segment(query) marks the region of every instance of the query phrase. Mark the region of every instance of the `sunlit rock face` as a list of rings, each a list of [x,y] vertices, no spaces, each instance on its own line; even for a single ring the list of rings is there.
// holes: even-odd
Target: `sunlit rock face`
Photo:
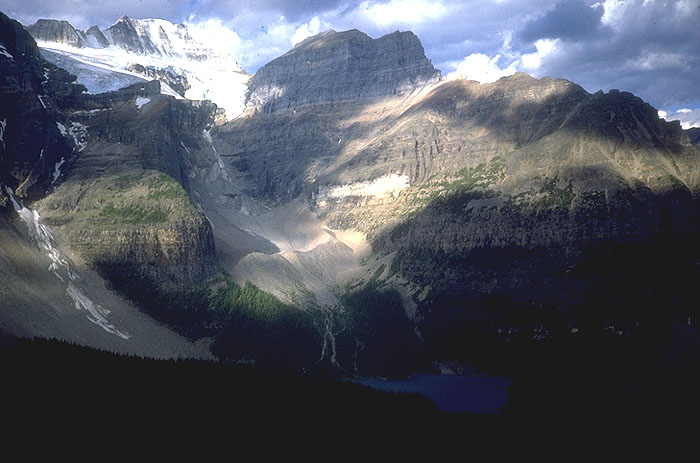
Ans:
[[[362,100],[408,93],[421,86],[439,79],[440,74],[425,56],[421,43],[412,32],[395,32],[375,40],[357,30],[338,32],[330,30],[304,40],[287,53],[262,67],[251,80],[248,104],[268,113],[312,104]]]

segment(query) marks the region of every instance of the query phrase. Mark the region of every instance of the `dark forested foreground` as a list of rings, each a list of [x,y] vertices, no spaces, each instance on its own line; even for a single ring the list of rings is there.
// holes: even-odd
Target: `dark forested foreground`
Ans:
[[[248,432],[305,432],[312,429],[353,429],[359,432],[391,431],[432,432],[445,429],[467,442],[486,435],[502,436],[506,433],[540,433],[544,428],[567,434],[574,429],[610,432],[641,432],[658,427],[681,426],[687,418],[698,417],[698,376],[688,369],[678,369],[661,374],[651,369],[645,376],[638,365],[620,365],[621,357],[612,357],[606,365],[581,364],[584,352],[564,349],[528,353],[539,357],[537,363],[531,362],[515,378],[508,404],[501,415],[448,414],[438,411],[430,401],[419,395],[384,393],[355,384],[317,375],[298,376],[277,374],[247,365],[236,365],[190,360],[164,361],[121,356],[55,341],[2,338],[0,356],[5,401],[3,419],[12,423],[34,423],[60,430],[62,424],[81,422],[91,434],[99,426],[129,423],[128,432],[136,434],[144,431],[159,433],[169,430],[226,433],[226,429],[246,427]],[[599,360],[605,357],[601,352],[594,352],[591,358]]]
[[[1,338],[0,359],[4,407],[3,421],[49,424],[78,421],[88,427],[125,421],[138,428],[145,427],[156,433],[162,426],[197,430],[218,428],[220,432],[231,427],[264,422],[267,432],[280,425],[295,427],[308,423],[352,423],[417,425],[454,420],[468,425],[493,423],[496,417],[451,417],[438,411],[429,400],[419,395],[399,395],[380,392],[349,382],[341,382],[330,378],[276,374],[250,365],[236,365],[190,360],[165,361],[117,355],[55,341]]]

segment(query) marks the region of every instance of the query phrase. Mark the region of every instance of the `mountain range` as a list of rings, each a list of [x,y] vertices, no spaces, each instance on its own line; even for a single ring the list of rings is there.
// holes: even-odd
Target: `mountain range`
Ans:
[[[362,375],[401,376],[423,371],[462,370],[467,362],[487,371],[511,374],[531,352],[597,346],[601,357],[646,359],[660,369],[672,365],[697,366],[700,354],[694,286],[699,276],[700,151],[697,131],[659,118],[657,110],[633,94],[619,90],[591,93],[571,81],[516,74],[489,84],[441,78],[412,32],[397,32],[375,39],[359,31],[326,31],[305,40],[247,77],[234,58],[196,42],[187,26],[121,17],[111,28],[78,31],[65,21],[42,20],[26,28],[0,13],[0,185],[2,331],[9,335],[59,338],[103,349],[160,357],[184,355],[253,363],[296,371],[322,369]],[[110,85],[88,86],[99,73]],[[221,71],[205,78],[209,65]]]
[[[157,19],[138,20],[123,16],[107,29],[102,30],[97,26],[92,26],[86,31],[77,30],[67,21],[43,19],[26,28],[41,45],[42,53],[45,58],[76,75],[79,83],[85,85],[89,93],[102,93],[156,78],[161,81],[164,94],[196,100],[208,99],[217,101],[221,116],[235,117],[242,111],[249,77],[241,67],[237,58],[221,43],[211,46],[212,39],[204,32],[194,27]]]

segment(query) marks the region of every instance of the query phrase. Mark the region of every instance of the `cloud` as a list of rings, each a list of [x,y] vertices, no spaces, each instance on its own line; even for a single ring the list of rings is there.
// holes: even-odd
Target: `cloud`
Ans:
[[[393,25],[414,25],[439,20],[449,13],[449,9],[444,4],[439,1],[421,0],[391,0],[386,3],[379,3],[366,1],[361,4],[358,9],[366,16],[368,20],[380,26]]]
[[[299,43],[309,37],[318,34],[321,30],[321,23],[318,16],[315,16],[312,20],[307,23],[305,23],[298,27],[291,38],[291,42],[293,46]]]
[[[555,52],[559,39],[551,40],[553,39],[539,39],[534,44],[535,48],[535,52],[531,53],[523,54],[521,58],[522,62],[522,69],[529,72],[537,73],[543,66],[543,61]]]
[[[682,129],[688,129],[696,127],[700,127],[700,108],[694,109],[686,108],[682,108],[674,111],[666,111],[660,110],[658,115],[668,121],[673,121],[675,120],[680,121]]]
[[[516,34],[518,52],[526,54],[528,46],[537,48],[537,41],[526,42],[542,36],[558,36],[553,53],[540,59],[539,66],[529,71],[537,76],[563,77],[575,81],[590,91],[618,88],[633,92],[657,107],[674,107],[697,104],[698,74],[700,70],[700,4],[695,0],[607,0],[588,4],[595,15],[578,13],[586,18],[578,29],[572,24],[572,31],[567,32],[552,22],[558,17],[566,17],[559,6],[529,21]],[[578,1],[573,11],[580,11],[582,2]],[[598,17],[600,24],[596,26],[593,20]]]
[[[215,49],[222,49],[235,53],[241,46],[241,39],[236,32],[225,26],[220,19],[212,18],[207,20],[195,22],[185,21],[191,34],[194,39],[206,46]]]
[[[282,16],[289,22],[299,22],[327,11],[336,9],[346,2],[341,0],[226,0],[198,0],[194,8],[198,15],[205,17],[210,16],[229,19],[243,11],[258,12],[263,16]]]
[[[501,68],[498,63],[502,55],[497,55],[490,57],[481,53],[473,53],[457,64],[456,65],[456,70],[446,76],[447,80],[460,79],[464,79],[475,80],[484,83],[494,82],[502,77],[514,74],[517,70],[518,62],[514,62],[505,68]]]
[[[563,39],[576,40],[593,36],[601,32],[602,26],[601,20],[605,12],[604,6],[598,3],[591,6],[587,4],[582,0],[566,0],[556,4],[554,8],[547,11],[543,15],[529,21],[520,32],[519,37],[525,42],[534,42],[540,39]]]

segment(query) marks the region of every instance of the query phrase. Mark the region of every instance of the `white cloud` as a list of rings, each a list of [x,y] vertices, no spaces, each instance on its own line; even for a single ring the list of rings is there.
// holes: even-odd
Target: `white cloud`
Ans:
[[[523,68],[528,71],[531,72],[537,71],[542,65],[543,60],[553,53],[556,49],[558,39],[539,39],[534,44],[537,52],[522,55],[521,59]]]
[[[660,110],[658,115],[668,121],[672,121],[676,120],[680,121],[682,129],[687,129],[696,127],[700,127],[700,108],[694,109],[683,108],[673,111],[666,111]]]
[[[492,58],[482,53],[473,53],[457,64],[454,72],[450,73],[445,77],[448,79],[464,79],[475,80],[483,83],[494,82],[502,77],[514,74],[517,71],[518,61],[513,62],[505,68],[499,67],[498,62],[502,55],[496,55]]]
[[[438,20],[446,16],[450,10],[440,1],[418,0],[391,0],[387,3],[377,3],[366,1],[359,6],[359,10],[372,22],[378,25],[384,26],[394,24],[413,25]]]
[[[291,39],[292,47],[299,43],[305,39],[318,33],[321,31],[321,23],[319,17],[315,15],[310,22],[304,24],[297,28],[293,35]]]
[[[240,48],[241,44],[241,39],[236,32],[225,26],[219,18],[212,18],[204,21],[196,22],[192,17],[186,24],[190,33],[195,40],[210,48],[217,50],[224,50],[234,52]]]

